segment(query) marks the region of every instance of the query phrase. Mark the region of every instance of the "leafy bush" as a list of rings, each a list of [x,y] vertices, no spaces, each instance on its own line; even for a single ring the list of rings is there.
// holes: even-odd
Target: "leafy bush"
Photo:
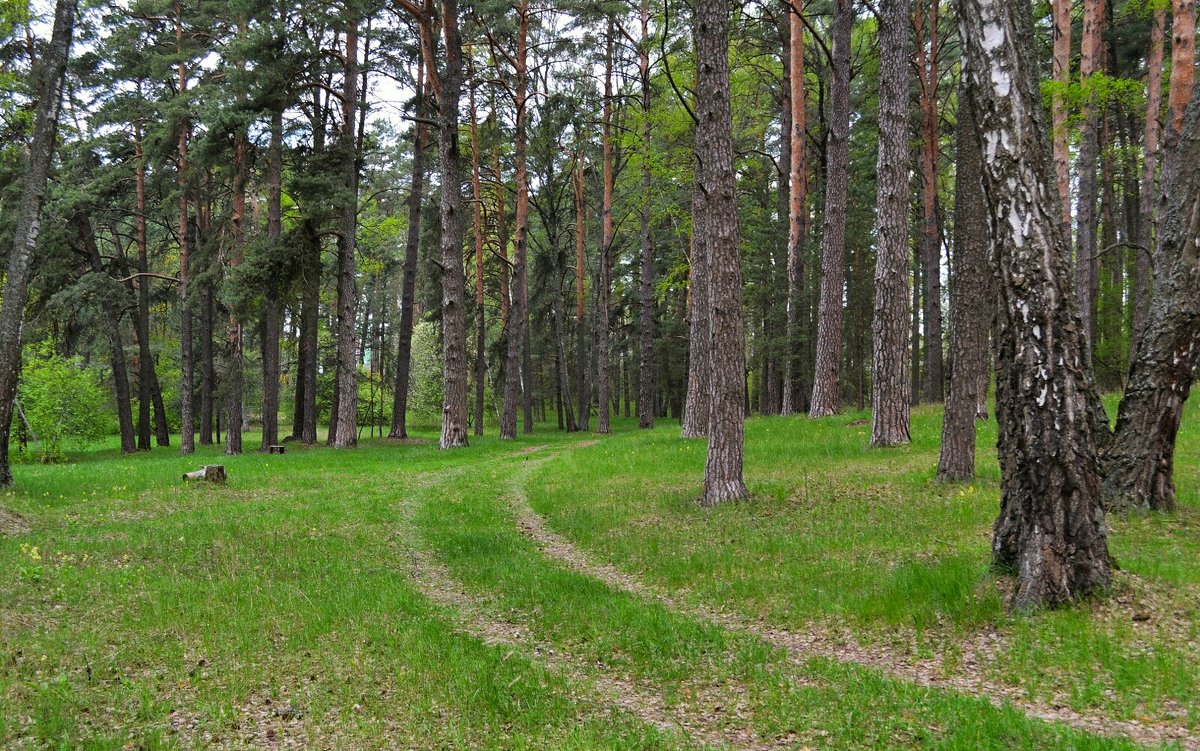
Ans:
[[[84,367],[79,358],[64,358],[57,352],[53,342],[48,340],[39,344],[26,347],[18,392],[20,412],[17,419],[23,419],[28,425],[29,437],[38,447],[40,461],[44,463],[63,460],[63,441],[70,440],[86,443],[96,440],[105,434],[111,421],[107,396],[96,373]]]

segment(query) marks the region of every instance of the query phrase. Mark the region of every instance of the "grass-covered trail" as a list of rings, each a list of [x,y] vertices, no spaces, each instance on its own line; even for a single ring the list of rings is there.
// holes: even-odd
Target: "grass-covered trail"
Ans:
[[[171,448],[129,458],[99,451],[69,465],[18,467],[18,489],[0,499],[21,521],[6,520],[0,542],[0,746],[7,748],[651,749],[714,748],[1119,749],[1153,743],[1200,748],[1200,510],[1192,419],[1180,443],[1180,514],[1115,520],[1111,545],[1123,569],[1112,599],[1061,612],[1013,618],[1003,610],[1004,584],[987,573],[988,535],[997,504],[997,480],[988,432],[980,437],[982,476],[973,486],[941,486],[932,481],[940,416],[923,410],[915,416],[913,447],[895,451],[868,451],[862,416],[752,420],[748,425],[747,473],[754,501],[708,512],[697,508],[704,444],[679,440],[674,424],[641,434],[629,423],[603,438],[546,431],[510,444],[484,438],[461,452],[373,441],[352,452],[291,448],[285,456],[220,457],[217,449],[184,459]],[[219,460],[230,469],[227,487],[183,486],[180,473]]]

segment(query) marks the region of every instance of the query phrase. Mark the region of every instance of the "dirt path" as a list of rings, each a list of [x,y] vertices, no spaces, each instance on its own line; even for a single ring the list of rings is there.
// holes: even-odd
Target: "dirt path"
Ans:
[[[520,531],[550,557],[575,572],[598,579],[614,589],[659,602],[677,612],[733,630],[748,633],[786,651],[790,660],[799,666],[814,656],[870,667],[896,679],[926,687],[949,690],[984,698],[997,707],[1010,705],[1032,718],[1061,724],[1099,736],[1127,738],[1144,746],[1174,742],[1187,751],[1200,751],[1200,738],[1184,726],[1116,720],[1103,715],[1076,711],[1059,702],[1049,705],[1028,700],[1019,688],[991,681],[981,676],[982,668],[1002,646],[1003,637],[991,630],[973,636],[962,644],[960,662],[965,670],[948,671],[941,659],[919,660],[884,648],[859,646],[849,633],[839,637],[817,627],[801,632],[778,628],[732,613],[683,601],[607,563],[600,563],[546,526],[542,518],[530,507],[524,488],[524,480],[541,461],[515,474],[509,495],[510,507]]]

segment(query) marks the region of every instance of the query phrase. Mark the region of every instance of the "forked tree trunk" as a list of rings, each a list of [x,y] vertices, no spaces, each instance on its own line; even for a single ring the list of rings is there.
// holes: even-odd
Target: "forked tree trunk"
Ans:
[[[641,39],[639,50],[639,70],[641,82],[642,127],[641,136],[643,153],[642,168],[642,202],[640,214],[640,318],[639,322],[640,346],[637,405],[636,410],[639,428],[648,429],[654,426],[655,369],[654,364],[654,253],[651,241],[650,214],[650,200],[652,188],[649,161],[651,147],[650,132],[650,71],[649,0],[640,0]]]
[[[839,414],[842,402],[841,369],[843,340],[844,256],[847,204],[849,158],[849,120],[851,37],[854,13],[852,0],[835,0],[830,100],[831,110],[827,155],[828,167],[826,181],[821,278],[814,383],[809,413],[811,417],[823,417]]]
[[[1131,358],[1136,357],[1137,349],[1147,321],[1152,284],[1152,268],[1151,261],[1156,235],[1155,205],[1159,194],[1157,176],[1162,98],[1162,83],[1166,18],[1166,9],[1159,8],[1153,11],[1151,21],[1150,48],[1147,61],[1147,111],[1145,121],[1143,166],[1139,195],[1139,233],[1137,242],[1141,247],[1136,249],[1134,279]]]
[[[343,107],[342,133],[339,142],[342,161],[342,187],[345,193],[340,211],[337,245],[337,357],[335,394],[337,401],[336,422],[331,424],[332,444],[335,448],[354,448],[357,443],[357,412],[358,390],[357,354],[355,329],[358,294],[356,280],[356,253],[358,165],[355,131],[359,76],[357,20],[351,14],[346,27],[342,101]]]
[[[910,443],[909,322],[909,295],[907,265],[909,250],[908,234],[909,112],[909,0],[885,0],[880,7],[879,39],[881,54],[881,69],[877,171],[875,302],[872,326],[872,418],[871,445],[883,447]]]
[[[444,449],[467,446],[467,368],[464,307],[465,287],[462,250],[463,228],[463,204],[459,141],[459,112],[463,74],[462,48],[458,25],[457,0],[442,0],[442,29],[445,43],[444,66],[440,78],[438,125],[438,141],[441,170],[441,200],[440,207],[441,231],[443,370],[444,393],[442,427],[439,447]],[[426,48],[432,54],[432,44]]]
[[[1156,277],[1147,326],[1130,369],[1129,380],[1119,410],[1113,439],[1103,454],[1103,490],[1107,507],[1120,510],[1136,508],[1170,511],[1176,506],[1173,466],[1175,440],[1200,356],[1200,184],[1195,177],[1200,173],[1200,99],[1190,105],[1178,136],[1171,181],[1165,192],[1170,198],[1160,227],[1159,256],[1162,262]]]
[[[124,349],[121,335],[122,297],[110,294],[105,296],[103,307],[106,321],[105,334],[109,347],[109,359],[112,372],[122,453],[132,453],[138,450],[133,421],[130,389]],[[87,214],[81,209],[74,214],[73,219],[77,235],[83,250],[87,253],[91,272],[102,276],[105,272],[92,224]],[[139,281],[144,283],[147,278],[141,277]]]
[[[701,202],[709,248],[711,297],[707,311],[711,333],[712,417],[710,423],[702,502],[707,507],[749,496],[743,478],[745,399],[745,343],[740,246],[733,160],[729,56],[729,0],[696,0],[696,56],[697,60],[696,145]]]
[[[1089,409],[1094,388],[1086,366],[1083,336],[1071,286],[1068,247],[1055,190],[1032,42],[1034,37],[1031,5],[1000,0],[958,0],[960,30],[984,156],[983,185],[1001,303],[997,329],[999,456],[1001,468],[1001,509],[993,535],[993,565],[1016,574],[1019,584],[1013,604],[1018,609],[1064,605],[1080,597],[1107,590],[1111,584],[1111,565]]]
[[[976,134],[978,127],[971,98],[965,91],[960,93],[956,136],[956,157],[953,256],[950,281],[949,390],[945,407],[937,477],[942,482],[966,481],[974,477],[976,436],[975,423],[981,412],[986,416],[986,397],[988,354],[988,329],[994,307],[992,298],[991,269],[988,264],[987,213],[982,192],[982,156]]]

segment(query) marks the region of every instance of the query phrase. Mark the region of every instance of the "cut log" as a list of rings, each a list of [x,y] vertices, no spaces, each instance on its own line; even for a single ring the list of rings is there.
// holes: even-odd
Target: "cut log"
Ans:
[[[269,454],[285,454],[285,445],[270,445],[268,448]]]
[[[185,481],[196,480],[200,480],[222,484],[226,483],[227,475],[223,465],[207,465],[202,468],[191,472],[185,473],[182,476]]]

